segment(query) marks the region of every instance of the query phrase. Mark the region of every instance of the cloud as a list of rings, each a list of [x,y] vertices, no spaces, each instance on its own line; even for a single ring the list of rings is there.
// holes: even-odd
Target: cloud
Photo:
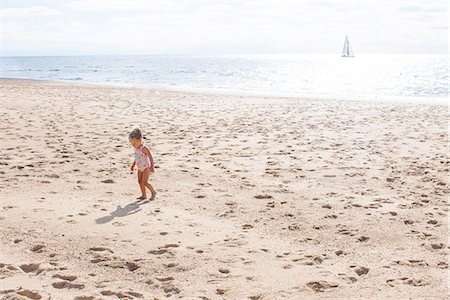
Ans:
[[[121,1],[39,1],[39,5],[24,4],[17,6],[10,4],[2,9],[3,49],[5,55],[60,54],[176,54],[302,52],[338,52],[345,36],[349,34],[355,52],[447,52],[447,4],[441,1],[346,1],[223,1],[143,1],[139,0]]]
[[[22,18],[43,17],[51,17],[63,15],[61,11],[43,6],[30,6],[32,7],[18,8],[6,8],[2,9],[2,17],[6,20]]]

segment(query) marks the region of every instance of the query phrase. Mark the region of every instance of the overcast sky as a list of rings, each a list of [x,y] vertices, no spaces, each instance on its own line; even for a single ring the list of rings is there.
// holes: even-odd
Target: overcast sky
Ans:
[[[91,0],[65,1],[14,1],[2,0],[2,52],[4,56],[25,55],[143,54],[226,54],[251,53],[341,53],[345,35],[349,36],[351,45],[355,53],[444,53],[448,53],[448,4],[446,0],[406,1],[390,0],[348,0],[274,1],[270,0],[224,1],[217,0],[165,1],[95,1]]]

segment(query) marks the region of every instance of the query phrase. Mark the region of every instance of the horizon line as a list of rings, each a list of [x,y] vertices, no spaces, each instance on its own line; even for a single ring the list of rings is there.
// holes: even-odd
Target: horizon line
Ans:
[[[203,53],[195,54],[191,53],[169,54],[64,54],[22,55],[1,55],[0,58],[23,57],[73,57],[75,56],[79,57],[86,56],[222,56],[245,55],[333,55],[340,56],[342,53],[332,52],[257,52],[253,53]],[[433,52],[429,53],[423,52],[364,52],[358,53],[354,56],[363,55],[390,55],[394,54],[399,55],[449,55],[449,53]]]

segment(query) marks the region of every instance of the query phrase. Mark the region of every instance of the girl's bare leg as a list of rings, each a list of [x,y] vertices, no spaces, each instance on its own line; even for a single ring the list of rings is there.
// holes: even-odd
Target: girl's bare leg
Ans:
[[[146,194],[145,185],[143,183],[143,171],[142,173],[139,169],[138,171],[138,181],[142,194],[141,196],[137,198],[137,199],[141,200],[146,199]]]
[[[154,200],[156,196],[156,192],[150,183],[148,183],[148,179],[150,175],[150,169],[148,169],[148,168],[143,171],[142,182],[144,186],[144,190],[146,186],[150,191],[151,191],[152,195],[150,199],[150,200]]]

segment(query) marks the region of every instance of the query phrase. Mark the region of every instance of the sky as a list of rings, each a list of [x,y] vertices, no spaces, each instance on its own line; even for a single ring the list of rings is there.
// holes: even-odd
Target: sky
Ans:
[[[110,0],[46,1],[1,0],[1,56],[77,55],[118,55],[165,54],[169,55],[190,54],[198,55],[215,54],[288,53],[341,53],[346,34],[355,53],[422,53],[447,54],[449,37],[448,4],[447,0],[411,0],[407,1],[393,0],[312,0],[308,1],[272,0],[209,0],[165,1],[139,0],[117,1]]]

